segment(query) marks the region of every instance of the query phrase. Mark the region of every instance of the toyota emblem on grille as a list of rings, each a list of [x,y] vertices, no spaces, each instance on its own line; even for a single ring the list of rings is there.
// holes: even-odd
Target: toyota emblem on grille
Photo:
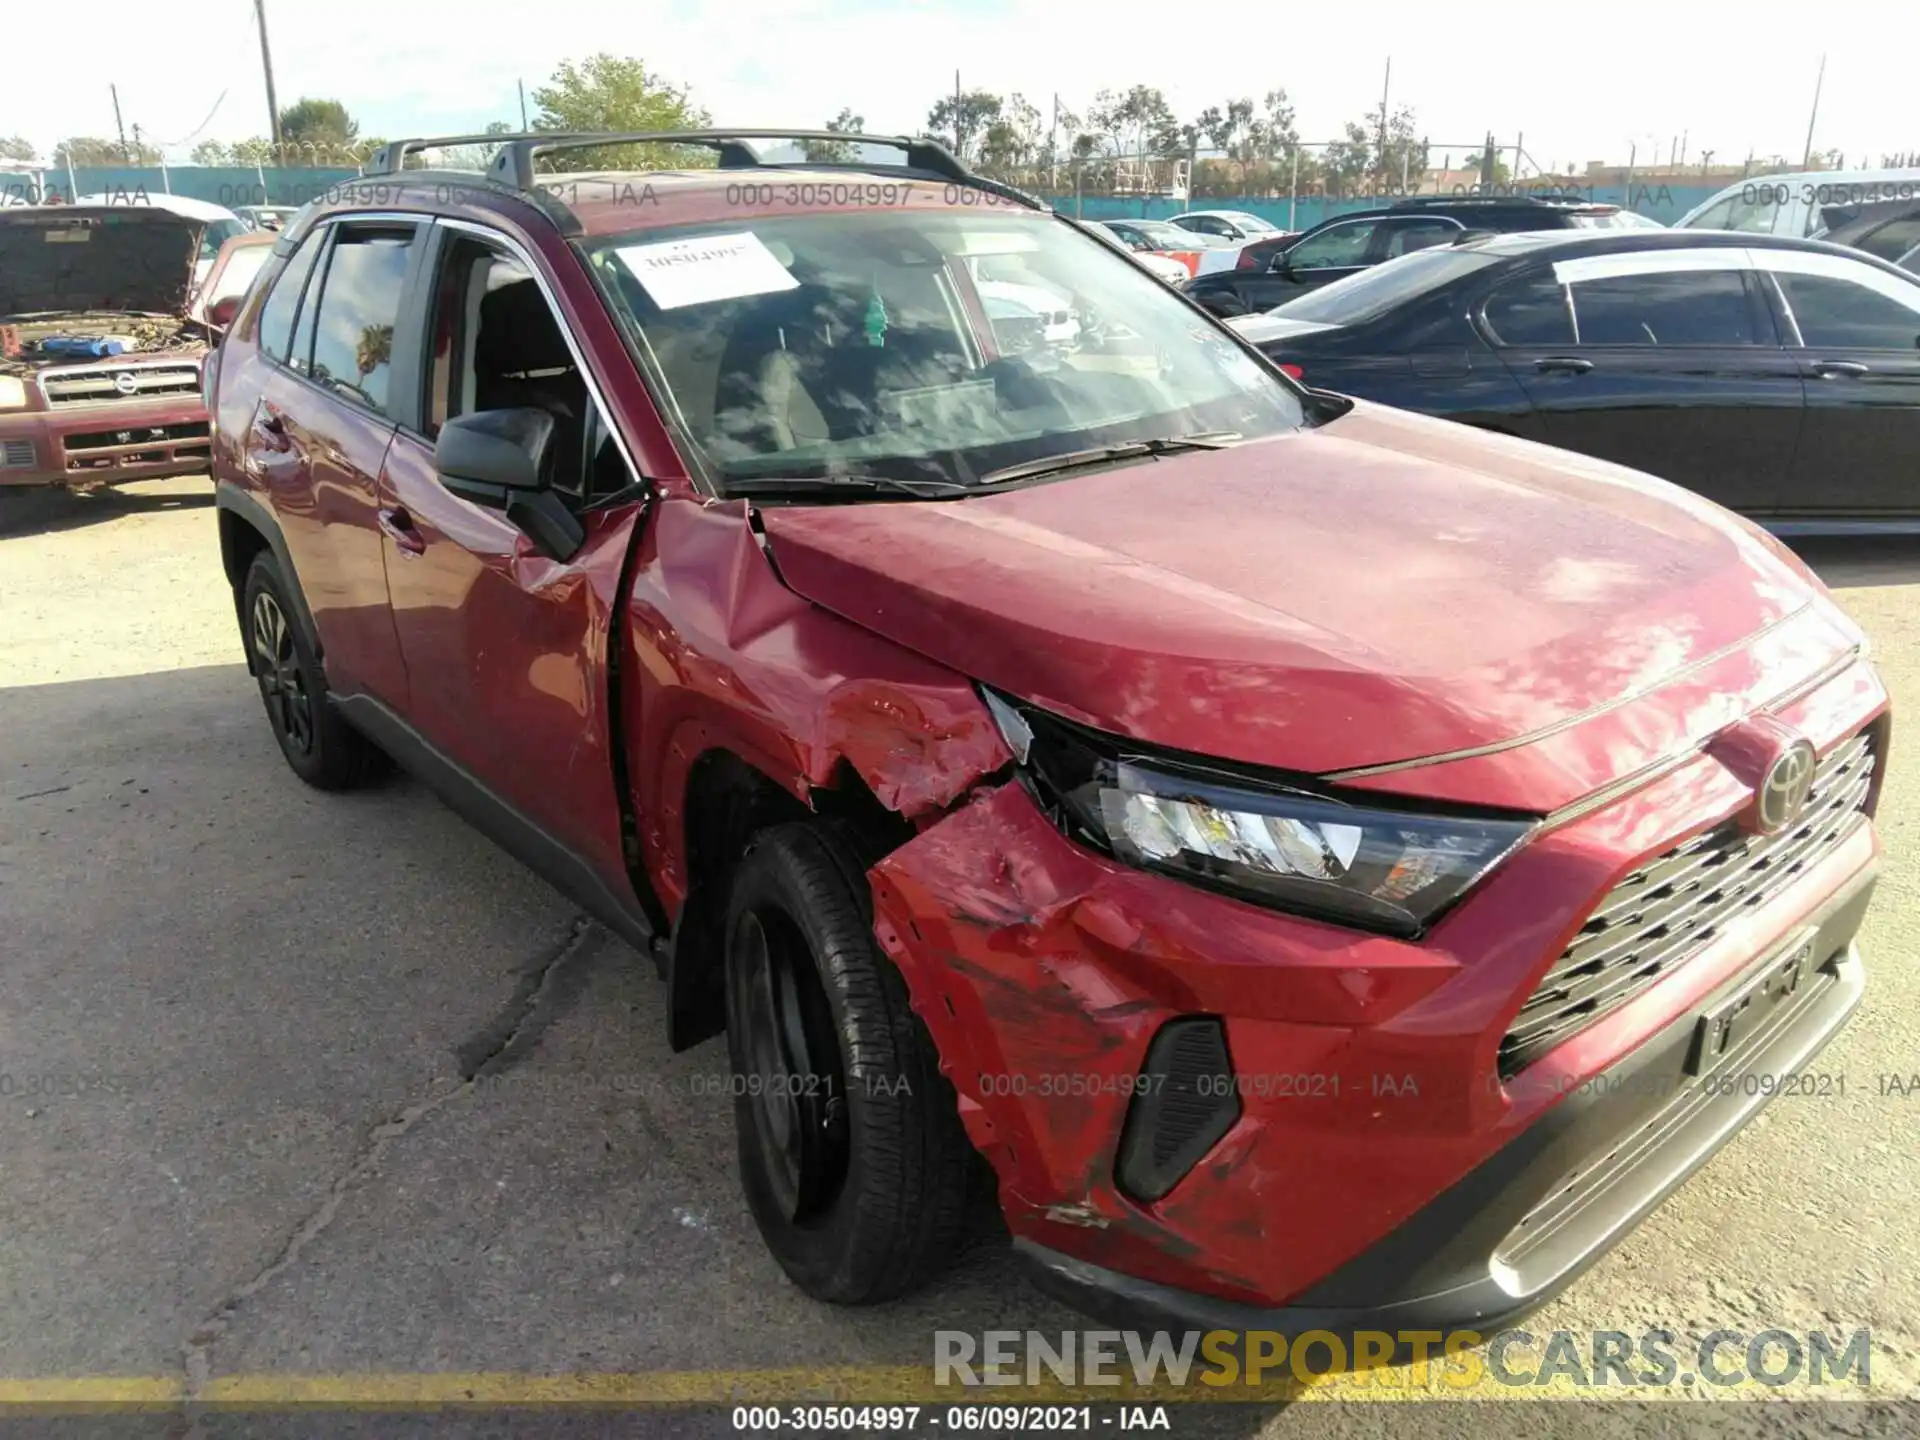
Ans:
[[[1772,834],[1784,829],[1797,820],[1807,804],[1816,769],[1815,752],[1806,739],[1798,739],[1775,758],[1759,789],[1756,806],[1757,827],[1763,834]]]
[[[130,395],[136,392],[139,385],[133,372],[123,371],[115,374],[113,381],[115,389],[123,395]]]

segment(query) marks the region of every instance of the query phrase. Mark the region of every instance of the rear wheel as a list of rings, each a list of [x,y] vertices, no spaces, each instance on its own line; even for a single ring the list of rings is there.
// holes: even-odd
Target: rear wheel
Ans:
[[[258,685],[271,729],[289,765],[308,785],[336,791],[360,785],[377,773],[384,758],[372,743],[351,728],[327,702],[324,675],[293,616],[288,587],[270,553],[255,557],[243,588],[242,605],[249,668]]]
[[[871,901],[863,869],[843,836],[831,826],[797,823],[773,827],[758,838],[736,871],[728,913],[725,950],[728,1030],[742,1186],[762,1236],[787,1274],[807,1294],[824,1301],[854,1305],[894,1298],[932,1279],[956,1250],[966,1222],[972,1154],[930,1039],[910,1008],[904,981],[872,937]]]

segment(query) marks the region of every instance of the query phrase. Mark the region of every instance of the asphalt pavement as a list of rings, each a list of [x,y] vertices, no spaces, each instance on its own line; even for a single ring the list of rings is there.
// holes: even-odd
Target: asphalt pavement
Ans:
[[[728,1376],[800,1390],[846,1372],[929,1365],[934,1329],[1062,1331],[1084,1323],[1032,1290],[989,1220],[936,1289],[880,1310],[835,1311],[802,1298],[765,1253],[738,1193],[721,1046],[669,1055],[653,969],[404,777],[346,797],[309,792],[283,765],[245,673],[206,480],[189,478],[100,495],[0,499],[0,1306],[0,1403],[47,1396],[151,1403],[155,1409],[114,1423],[175,1427],[181,1397],[420,1395],[448,1376],[502,1385],[553,1375],[658,1396]],[[1920,1073],[1920,981],[1915,980],[1920,766],[1905,765],[1898,723],[1881,823],[1889,860],[1863,939],[1871,976],[1864,1009],[1818,1064],[1845,1081],[1845,1094],[1783,1098],[1529,1329],[1872,1331],[1875,1387],[1909,1397],[1920,1374],[1920,1304],[1913,1261],[1919,1097],[1888,1093],[1884,1077]],[[1241,1406],[1205,1422],[1207,1434],[1656,1434],[1712,1410],[1718,1433],[1825,1433],[1844,1418],[1834,1406],[1705,1407]],[[1872,637],[1899,714],[1920,698],[1920,541],[1828,544],[1806,550]],[[412,1420],[334,1413],[314,1433],[407,1434]],[[1881,1421],[1848,1409],[1847,1428],[1876,1434]]]

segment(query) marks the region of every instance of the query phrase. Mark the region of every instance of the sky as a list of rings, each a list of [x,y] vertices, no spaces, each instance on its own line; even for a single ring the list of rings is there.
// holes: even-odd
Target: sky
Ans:
[[[1328,140],[1378,104],[1389,59],[1391,104],[1412,106],[1439,162],[1492,130],[1503,145],[1522,137],[1535,166],[1581,169],[1588,160],[1664,159],[1684,132],[1684,161],[1741,162],[1750,153],[1801,158],[1822,54],[1827,57],[1813,146],[1860,157],[1920,148],[1920,114],[1911,106],[1919,25],[1911,1],[1853,0],[1799,16],[1794,7],[1641,0],[1358,4],[1334,7],[1226,0],[1203,6],[1058,0],[667,0],[621,7],[606,0],[326,0],[320,4],[265,0],[280,106],[306,96],[340,99],[370,135],[476,132],[495,119],[518,123],[517,79],[532,93],[562,61],[602,50],[635,57],[693,94],[719,124],[810,129],[848,106],[876,133],[924,130],[928,108],[955,85],[1024,94],[1046,115],[1056,92],[1067,109],[1085,109],[1100,89],[1157,84],[1184,121],[1208,106],[1285,87],[1304,141]],[[9,63],[0,95],[0,135],[23,134],[45,154],[65,135],[114,136],[113,85],[125,120],[182,162],[196,141],[266,134],[268,126],[253,0],[96,0],[81,7],[16,0],[0,45],[36,63]]]

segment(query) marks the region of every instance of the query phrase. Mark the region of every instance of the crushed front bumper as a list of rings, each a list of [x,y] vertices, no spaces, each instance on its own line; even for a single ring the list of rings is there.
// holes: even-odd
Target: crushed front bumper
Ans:
[[[1768,953],[1623,1059],[1585,1081],[1527,1130],[1381,1240],[1282,1307],[1244,1304],[1123,1275],[1024,1239],[1016,1241],[1041,1287],[1091,1315],[1146,1330],[1327,1331],[1347,1339],[1362,1331],[1397,1333],[1470,1329],[1488,1336],[1563,1290],[1704,1163],[1775,1095],[1820,1083],[1803,1069],[1847,1022],[1863,994],[1865,972],[1854,940],[1874,888],[1878,866],[1869,866]],[[1698,1063],[1702,1028],[1739,1006],[1746,1028],[1741,1040],[1709,1066]]]
[[[1777,1089],[1765,1077],[1799,1064],[1842,1022],[1860,987],[1851,945],[1879,862],[1871,805],[1744,903],[1714,915],[1697,946],[1515,1073],[1502,1072],[1501,1046],[1524,1002],[1622,878],[1743,812],[1754,792],[1706,752],[1629,792],[1546,829],[1420,942],[1362,933],[1264,909],[1127,867],[1068,841],[1017,782],[984,789],[872,869],[876,936],[900,969],[939,1051],[972,1143],[994,1165],[1007,1224],[1048,1285],[1093,1310],[1273,1329],[1492,1324],[1541,1302],[1608,1247]],[[1214,1031],[1186,1082],[1229,1071],[1238,1108],[1155,1130],[1154,1165],[1129,1167],[1129,1123],[1156,1046],[1180,1022]],[[1737,1093],[1719,1059],[1682,1084],[1679,1054],[1704,1016],[1786,946],[1811,939],[1818,951],[1781,1019],[1736,1037]],[[1888,699],[1871,666],[1856,664],[1779,710],[1825,756],[1881,722]]]

